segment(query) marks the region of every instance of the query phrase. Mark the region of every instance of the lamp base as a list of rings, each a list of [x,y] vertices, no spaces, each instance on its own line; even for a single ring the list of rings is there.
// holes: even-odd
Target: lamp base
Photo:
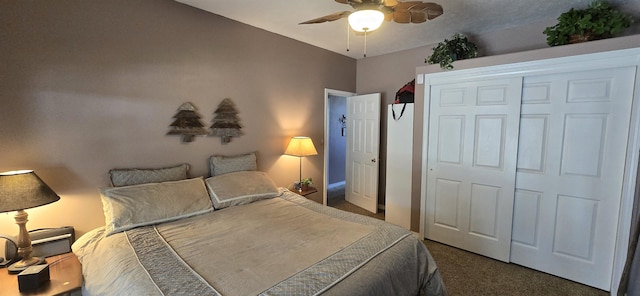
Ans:
[[[16,262],[12,264],[8,267],[8,273],[13,274],[19,273],[29,267],[29,266],[41,264],[45,262],[45,258],[39,257],[31,257],[26,260],[21,260]]]

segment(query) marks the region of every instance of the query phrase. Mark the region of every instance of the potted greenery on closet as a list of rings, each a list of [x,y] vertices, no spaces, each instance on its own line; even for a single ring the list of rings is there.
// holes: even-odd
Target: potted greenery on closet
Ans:
[[[608,38],[613,37],[621,33],[633,23],[633,16],[624,14],[608,3],[600,0],[596,0],[584,9],[576,9],[572,8],[568,11],[561,14],[558,18],[558,24],[547,28],[542,32],[547,35],[547,43],[551,46],[555,46]]]
[[[463,34],[457,33],[452,36],[451,39],[446,39],[433,48],[433,54],[428,57],[424,62],[431,64],[439,64],[442,69],[448,70],[453,69],[452,63],[457,60],[460,60],[477,57],[477,46],[472,42]]]

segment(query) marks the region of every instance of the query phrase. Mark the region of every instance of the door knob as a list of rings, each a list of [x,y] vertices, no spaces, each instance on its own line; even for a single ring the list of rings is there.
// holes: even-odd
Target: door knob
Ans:
[[[374,158],[370,160],[372,161],[370,162],[375,163],[376,161],[376,159]]]

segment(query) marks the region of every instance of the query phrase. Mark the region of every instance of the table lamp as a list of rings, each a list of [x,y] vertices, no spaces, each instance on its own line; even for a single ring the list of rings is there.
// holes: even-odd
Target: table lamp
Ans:
[[[301,175],[302,168],[301,163],[302,157],[314,155],[318,154],[312,141],[311,138],[307,137],[297,136],[298,137],[293,137],[290,141],[288,146],[284,154],[299,157],[300,161],[299,178],[300,185],[302,180]]]
[[[30,236],[26,228],[26,223],[28,220],[28,214],[23,210],[48,204],[60,200],[59,196],[32,171],[27,170],[0,173],[0,213],[16,211],[15,219],[16,223],[19,227],[19,232],[17,240],[18,249],[17,253],[22,259],[8,267],[10,273],[17,273],[32,265],[40,264],[44,262],[44,258],[35,257],[31,257],[32,248]]]

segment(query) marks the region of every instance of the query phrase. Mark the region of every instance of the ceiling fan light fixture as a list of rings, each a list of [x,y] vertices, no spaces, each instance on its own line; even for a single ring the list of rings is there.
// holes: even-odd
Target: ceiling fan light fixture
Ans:
[[[384,19],[384,13],[378,10],[368,9],[366,10],[358,10],[352,13],[348,17],[348,21],[352,29],[358,32],[370,32],[375,30],[380,27]]]

